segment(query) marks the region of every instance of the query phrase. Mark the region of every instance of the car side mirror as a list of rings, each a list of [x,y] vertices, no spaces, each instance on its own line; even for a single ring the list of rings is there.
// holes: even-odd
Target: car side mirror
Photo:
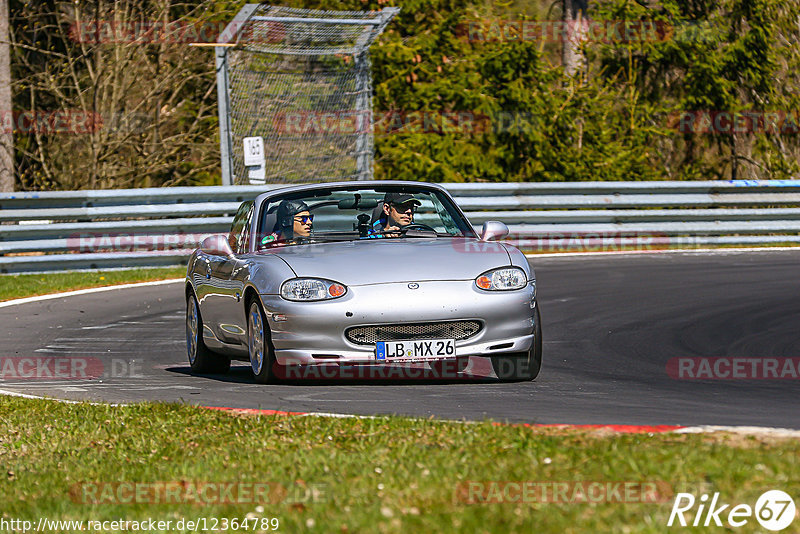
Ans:
[[[233,252],[228,241],[228,235],[216,234],[207,237],[203,239],[200,245],[201,250],[206,253],[212,255],[228,257],[233,256]]]
[[[508,235],[509,231],[507,225],[499,221],[488,221],[483,224],[480,237],[480,241],[490,241],[500,239]]]

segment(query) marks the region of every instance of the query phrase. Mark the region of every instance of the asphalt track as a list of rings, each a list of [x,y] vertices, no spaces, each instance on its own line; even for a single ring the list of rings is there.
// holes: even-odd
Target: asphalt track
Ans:
[[[181,283],[125,289],[41,301],[0,308],[0,336],[3,358],[69,356],[99,361],[106,376],[90,379],[0,379],[0,390],[67,399],[118,402],[149,400],[175,401],[210,406],[356,414],[400,414],[438,418],[543,423],[659,425],[752,425],[800,429],[798,402],[800,379],[724,380],[679,380],[668,376],[667,361],[680,357],[800,358],[800,251],[722,252],[533,258],[544,328],[544,368],[536,382],[500,383],[495,380],[407,381],[361,381],[268,385],[253,384],[247,366],[235,366],[227,376],[191,376],[185,357],[184,308]]]

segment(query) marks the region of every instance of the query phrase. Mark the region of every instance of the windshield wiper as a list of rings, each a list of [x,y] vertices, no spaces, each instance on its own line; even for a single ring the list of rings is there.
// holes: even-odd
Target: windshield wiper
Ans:
[[[307,240],[309,242],[331,242],[350,241],[358,237],[358,233],[354,232],[354,233],[343,234],[329,235],[313,235],[308,237]]]
[[[261,245],[258,250],[278,249],[284,247],[299,246],[316,243],[335,242],[352,241],[353,237],[357,237],[357,233],[353,233],[346,235],[341,235],[327,236],[323,235],[311,236],[303,238],[292,239],[287,241],[274,241],[265,245]]]

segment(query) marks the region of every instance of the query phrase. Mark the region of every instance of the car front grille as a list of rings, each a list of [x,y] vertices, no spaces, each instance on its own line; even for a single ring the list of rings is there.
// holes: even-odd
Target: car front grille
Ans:
[[[436,322],[428,323],[400,324],[374,325],[353,327],[346,330],[345,335],[350,342],[361,345],[369,345],[381,341],[425,339],[450,339],[461,340],[470,338],[481,330],[482,324],[476,320],[464,320],[462,321]]]

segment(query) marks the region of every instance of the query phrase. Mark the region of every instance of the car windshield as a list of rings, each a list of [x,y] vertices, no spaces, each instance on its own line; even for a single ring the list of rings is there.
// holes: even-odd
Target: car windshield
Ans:
[[[301,192],[289,193],[267,199],[262,206],[260,213],[257,249],[317,242],[358,240],[365,239],[401,239],[451,237],[475,237],[474,231],[446,193],[440,191],[410,187],[387,187],[361,188],[355,186],[351,188],[321,188]]]

